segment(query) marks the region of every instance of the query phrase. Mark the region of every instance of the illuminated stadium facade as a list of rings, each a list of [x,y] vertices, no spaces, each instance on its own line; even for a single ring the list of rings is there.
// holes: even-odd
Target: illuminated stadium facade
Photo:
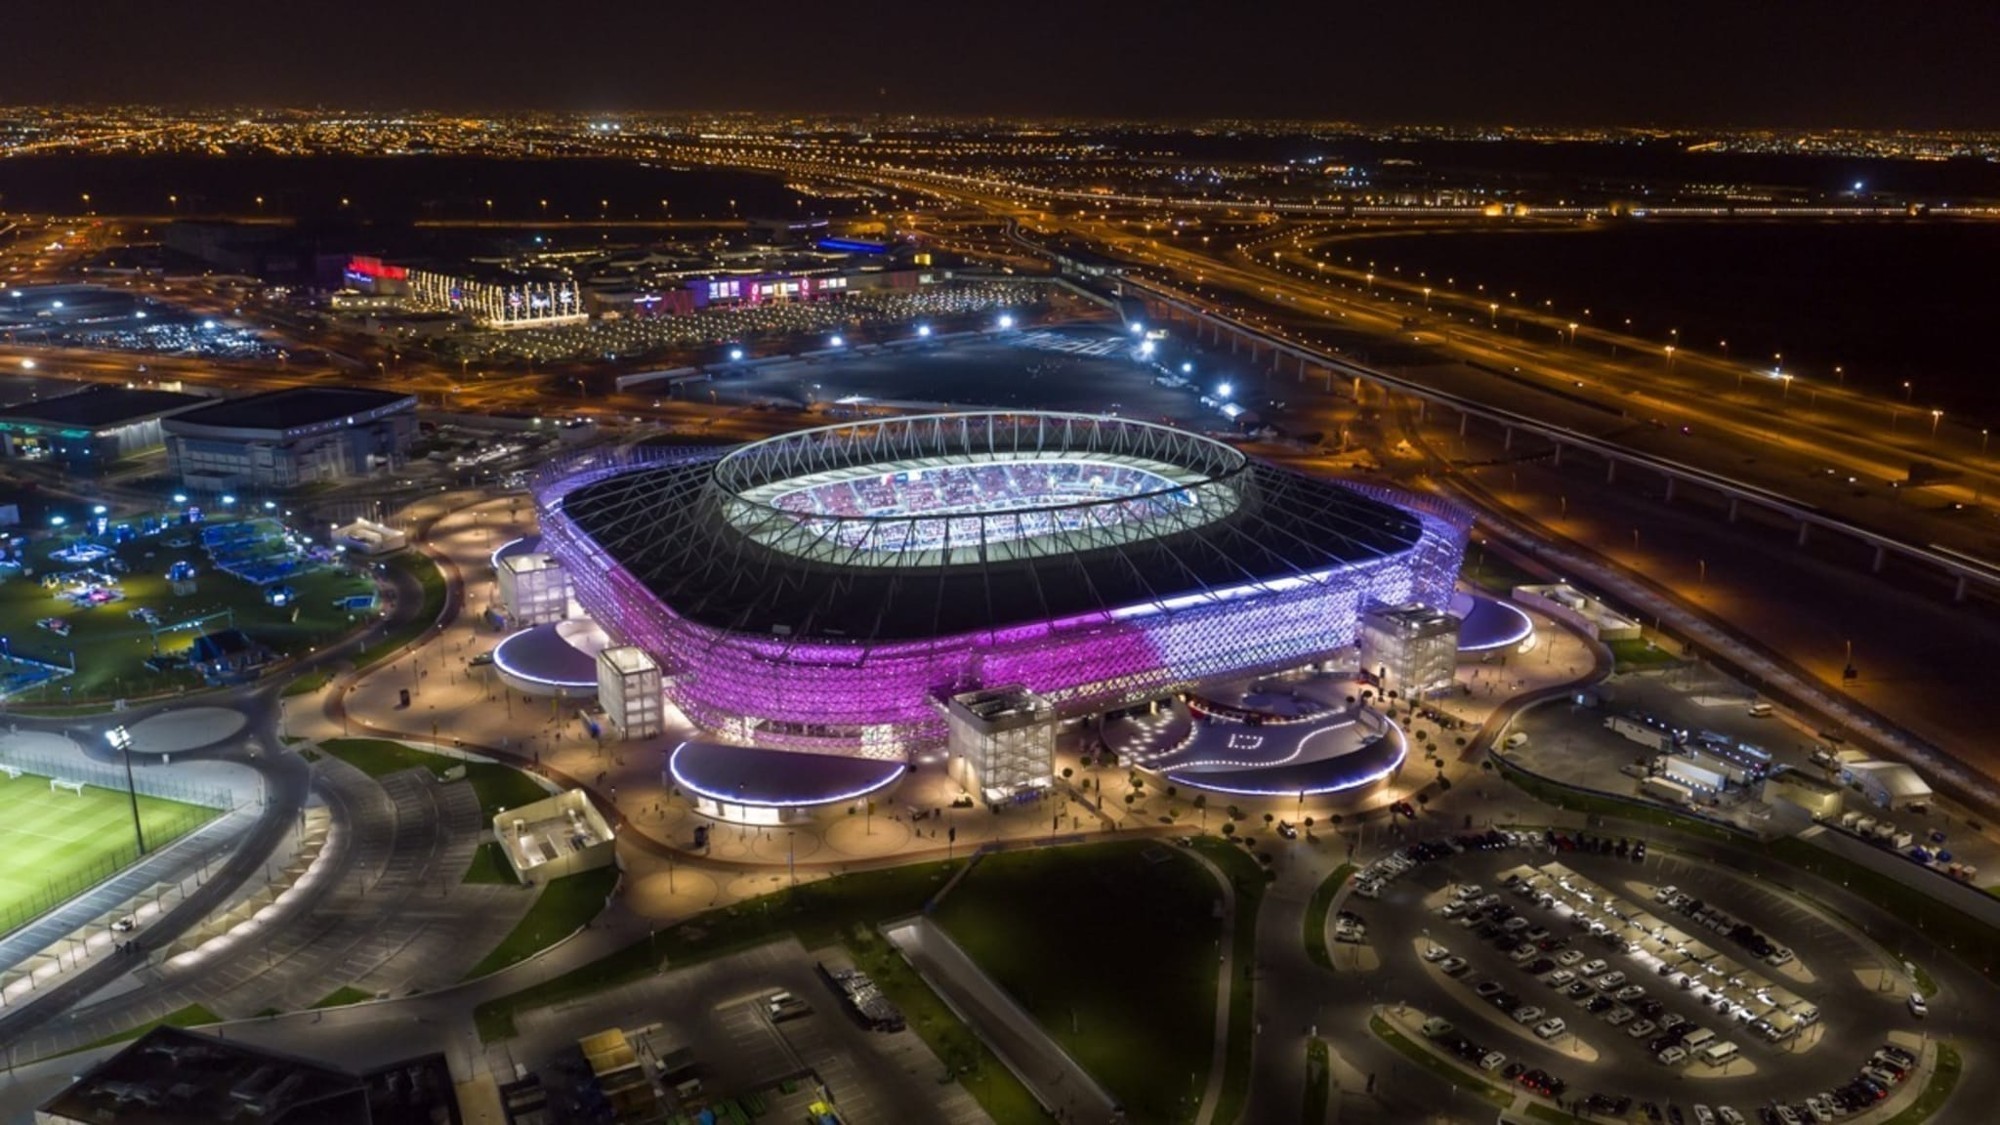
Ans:
[[[728,451],[656,450],[588,457],[554,468],[537,490],[545,549],[566,564],[577,599],[617,639],[652,651],[668,669],[667,693],[693,722],[730,740],[784,749],[900,758],[944,743],[942,698],[976,686],[1023,684],[1071,715],[1128,704],[1212,679],[1301,666],[1354,642],[1361,611],[1372,602],[1448,604],[1470,520],[1456,507],[1303,476],[1253,461],[1229,445],[1165,426],[1080,414],[968,413],[891,419],[802,431]]]

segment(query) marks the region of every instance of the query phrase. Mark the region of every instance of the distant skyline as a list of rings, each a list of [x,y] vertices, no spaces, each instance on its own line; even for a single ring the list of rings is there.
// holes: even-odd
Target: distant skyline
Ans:
[[[292,6],[201,0],[166,6],[82,0],[8,11],[9,64],[0,70],[0,102],[381,106],[454,110],[755,110],[1172,118],[1242,116],[1394,123],[2000,128],[2000,71],[1990,57],[2000,38],[2000,4],[1943,0],[1916,9],[1874,0],[1840,3],[1687,1],[1658,8],[1558,0],[1516,6],[1411,0],[1393,6],[1277,0],[1263,4],[1082,4],[1027,0],[1001,6],[850,4],[611,6],[494,0]]]

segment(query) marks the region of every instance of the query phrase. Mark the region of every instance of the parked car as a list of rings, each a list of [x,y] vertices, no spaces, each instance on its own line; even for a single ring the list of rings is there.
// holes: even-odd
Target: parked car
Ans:
[[[1560,1018],[1550,1018],[1535,1027],[1535,1035],[1544,1040],[1551,1040],[1566,1032],[1566,1022]]]
[[[1656,1061],[1662,1065],[1669,1066],[1675,1066],[1685,1062],[1688,1056],[1686,1050],[1678,1046],[1671,1046],[1655,1054]]]

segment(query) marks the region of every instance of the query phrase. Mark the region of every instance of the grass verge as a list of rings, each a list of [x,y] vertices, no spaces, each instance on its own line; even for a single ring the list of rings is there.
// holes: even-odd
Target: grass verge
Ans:
[[[280,694],[285,697],[294,697],[314,693],[325,687],[332,680],[332,674],[324,670],[317,670],[297,676],[287,684]]]
[[[1513,1100],[1513,1093],[1472,1076],[1458,1067],[1439,1058],[1399,1032],[1378,1015],[1370,1014],[1370,1028],[1373,1033],[1421,1069],[1500,1108],[1510,1106]]]
[[[1631,801],[1580,792],[1532,777],[1503,763],[1500,770],[1508,781],[1543,803],[1591,815],[1648,824],[1707,839],[1740,844],[1751,840],[1752,836],[1718,824],[1675,814],[1666,810]]]
[[[1315,890],[1308,904],[1305,917],[1303,938],[1307,954],[1316,965],[1329,970],[1333,969],[1326,937],[1326,923],[1335,898],[1348,879],[1358,870],[1354,864],[1343,864],[1330,873]]]
[[[560,878],[547,884],[527,913],[508,936],[466,974],[468,980],[493,973],[534,955],[577,930],[601,911],[618,878],[616,868],[605,867]]]
[[[1330,1054],[1326,1041],[1314,1036],[1307,1042],[1306,1051],[1307,1079],[1301,1113],[1301,1125],[1324,1125],[1331,1092]]]
[[[374,994],[349,986],[343,986],[310,1005],[310,1009],[322,1009],[345,1006],[376,999]]]
[[[435,623],[445,605],[447,589],[443,574],[429,557],[415,549],[394,555],[386,564],[391,568],[415,578],[422,592],[422,602],[414,618],[387,632],[355,659],[356,671],[362,670],[390,657],[405,645],[419,637]]]
[[[1963,1068],[1963,1060],[1956,1048],[1947,1043],[1939,1042],[1937,1064],[1924,1088],[1915,1101],[1887,1121],[1883,1125],[1920,1125],[1938,1112],[1954,1091]]]
[[[1620,671],[1666,667],[1683,663],[1683,659],[1647,640],[1634,638],[1604,642],[1613,656]]]
[[[1254,991],[1256,918],[1271,875],[1244,848],[1217,837],[1198,836],[1192,846],[1216,864],[1232,882],[1236,898],[1231,935],[1231,981],[1223,1080],[1212,1120],[1232,1123],[1242,1116],[1251,1081],[1252,1041],[1254,1033]]]
[[[908,1024],[940,1060],[950,1075],[970,1092],[997,1125],[1044,1125],[1049,1119],[1033,1095],[971,1029],[964,1025],[900,955],[871,928],[852,932],[845,944],[856,963],[902,1011]]]
[[[157,1019],[146,1022],[126,1031],[97,1040],[75,1050],[84,1051],[137,1039],[159,1027],[191,1028],[222,1022],[222,1017],[200,1004],[191,1004]]]

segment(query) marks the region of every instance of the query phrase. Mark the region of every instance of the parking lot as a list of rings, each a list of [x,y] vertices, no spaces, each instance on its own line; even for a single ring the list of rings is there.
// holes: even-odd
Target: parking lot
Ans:
[[[830,1094],[845,1119],[856,1123],[918,1121],[955,1125],[979,1125],[990,1120],[961,1085],[939,1083],[945,1068],[913,1030],[886,1033],[868,1030],[855,1020],[813,968],[819,958],[834,966],[839,953],[809,953],[790,939],[638,981],[620,990],[618,1002],[527,1012],[518,1020],[519,1038],[496,1050],[537,1070],[564,1053],[579,1039],[615,1025],[642,1043],[641,1056],[664,1060],[685,1048],[692,1056],[703,1096],[730,1096],[762,1089],[779,1120],[802,1120],[806,1101],[821,1086]],[[786,991],[803,1003],[773,1013],[769,998]],[[771,1083],[810,1074],[791,1095],[771,1089]]]
[[[1394,996],[1431,1017],[1423,1030],[1435,1046],[1488,1076],[1574,1104],[1600,1094],[1605,1113],[1623,1097],[1642,1115],[1650,1103],[1664,1120],[1727,1120],[1725,1106],[1753,1119],[1780,1103],[1795,1105],[1801,1121],[1841,1118],[1896,1095],[1916,1062],[1876,1057],[1887,1031],[1900,1030],[1914,1057],[1922,1024],[1908,1008],[1909,983],[1897,963],[1839,922],[1778,888],[1631,841],[1538,831],[1466,835],[1408,848],[1365,869],[1343,907],[1364,927]]]

